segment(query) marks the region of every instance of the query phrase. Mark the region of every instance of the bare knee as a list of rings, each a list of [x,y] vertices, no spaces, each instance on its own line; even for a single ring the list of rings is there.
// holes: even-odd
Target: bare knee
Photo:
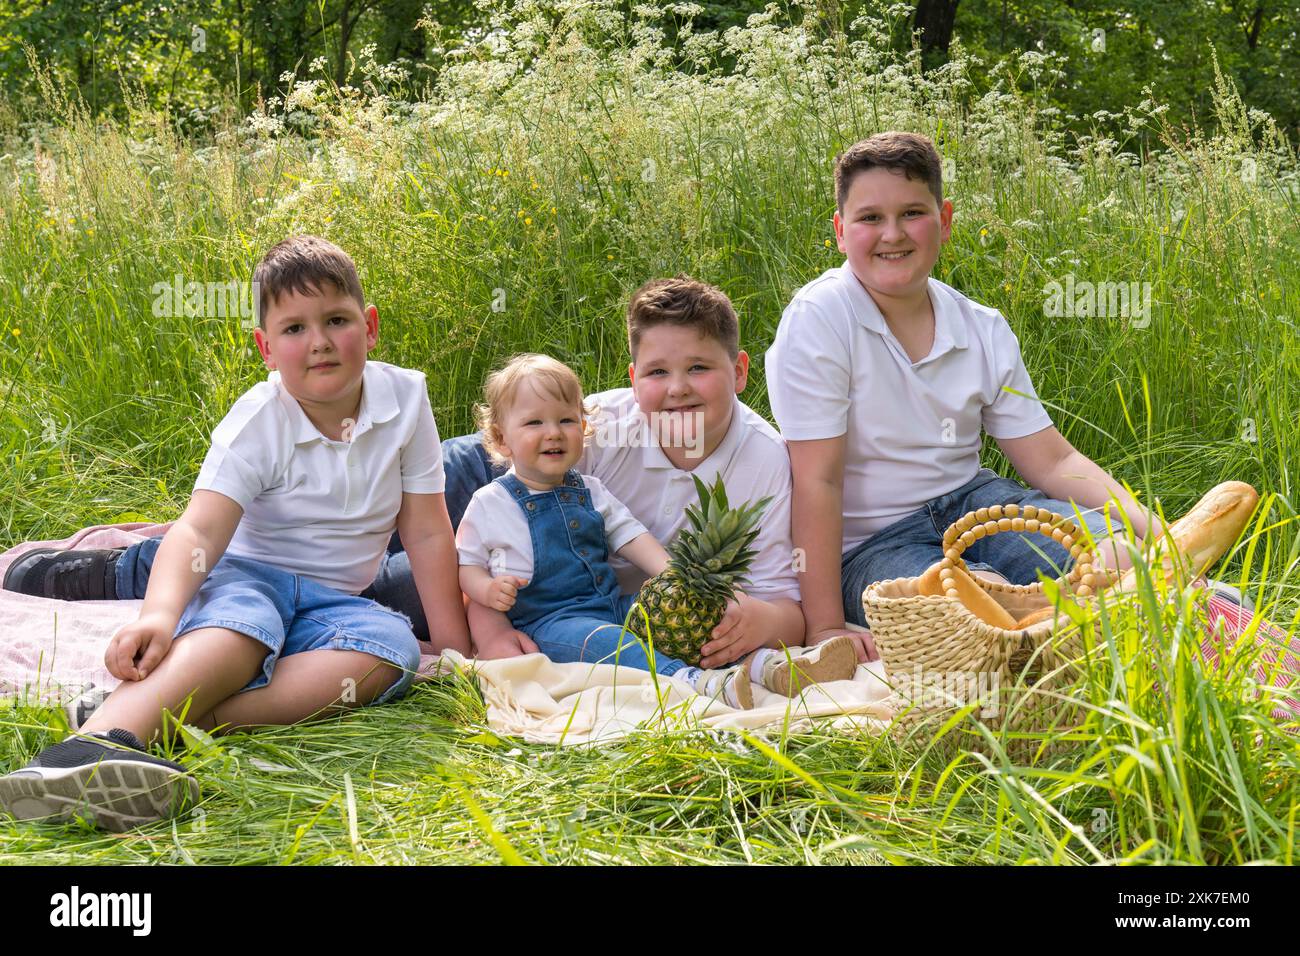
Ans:
[[[403,672],[397,666],[373,655],[357,651],[339,651],[352,659],[345,668],[347,675],[343,678],[338,703],[345,707],[360,707],[370,704],[401,679]]]

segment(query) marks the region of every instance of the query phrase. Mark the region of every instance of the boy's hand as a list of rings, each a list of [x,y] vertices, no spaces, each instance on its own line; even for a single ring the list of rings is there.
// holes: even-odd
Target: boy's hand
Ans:
[[[771,629],[766,625],[764,612],[770,608],[763,602],[751,600],[729,601],[723,617],[711,633],[711,640],[702,646],[700,666],[709,669],[727,665],[765,644]]]
[[[524,633],[512,629],[507,631],[497,633],[475,642],[475,657],[480,660],[503,659],[539,652],[537,645]]]
[[[851,630],[843,628],[828,628],[810,636],[808,640],[808,646],[819,644],[838,636],[846,636],[853,639],[857,648],[859,663],[879,660],[879,654],[875,646],[871,632],[864,630]]]
[[[486,595],[487,599],[486,606],[498,611],[507,612],[516,602],[518,589],[527,585],[527,580],[511,575],[502,575],[494,578],[488,586]]]
[[[136,621],[122,627],[112,637],[105,655],[105,664],[111,674],[121,680],[144,680],[162,660],[170,650],[177,621],[171,619],[170,615],[154,613],[141,615]]]

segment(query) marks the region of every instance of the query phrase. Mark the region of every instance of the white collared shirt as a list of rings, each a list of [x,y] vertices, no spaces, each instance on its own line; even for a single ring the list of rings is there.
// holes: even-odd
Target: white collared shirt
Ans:
[[[226,553],[252,558],[350,594],[358,594],[372,582],[395,525],[403,493],[438,494],[445,490],[441,450],[423,373],[369,360],[364,367],[360,409],[348,441],[336,441],[322,435],[274,372],[241,396],[212,433],[211,445],[195,484],[195,490],[213,490],[235,501],[245,510]]]
[[[719,446],[689,472],[676,468],[650,437],[653,431],[637,405],[631,388],[620,388],[589,396],[586,402],[600,406],[593,424],[596,430],[578,466],[582,473],[596,475],[665,546],[687,522],[685,508],[699,501],[692,474],[711,486],[720,474],[731,506],[769,496],[773,499],[758,522],[759,532],[752,546],[757,551],[744,592],[766,600],[783,597],[800,600],[790,533],[790,466],[784,442],[773,426],[734,397],[731,423]],[[612,563],[625,593],[637,591],[647,576],[624,559],[614,558]]]
[[[816,440],[847,435],[843,496],[843,551],[847,552],[873,534],[972,479],[980,468],[981,429],[998,439],[1024,438],[1053,424],[1037,397],[1021,357],[1018,340],[1003,316],[931,277],[927,283],[935,319],[934,343],[929,354],[914,364],[888,327],[881,312],[847,264],[829,270],[799,290],[785,310],[764,363],[772,411],[787,441]]]
[[[531,533],[526,515],[512,493],[500,481],[493,481],[474,492],[457,529],[456,537],[459,565],[477,566],[488,570],[494,577],[509,574],[532,581],[535,566]],[[618,499],[612,496],[599,480],[584,474],[583,480],[591,497],[591,505],[602,516],[608,549],[611,556],[647,530]]]

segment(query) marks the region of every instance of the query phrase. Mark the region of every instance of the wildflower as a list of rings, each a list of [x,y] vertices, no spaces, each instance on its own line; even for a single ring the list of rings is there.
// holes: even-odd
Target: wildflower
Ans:
[[[481,222],[485,221],[486,217],[485,216],[481,214],[477,216],[477,220]]]
[[[557,211],[556,207],[552,206],[550,210],[551,214],[553,214],[553,215],[557,213]]]
[[[1012,287],[1010,283],[1004,283],[1003,289],[1008,292],[1011,291]]]
[[[531,217],[525,217],[524,222],[526,226],[531,226],[533,221]]]
[[[832,244],[830,240],[826,239],[825,241],[824,239],[824,246],[828,248],[830,248]]]
[[[607,260],[613,260],[614,258],[615,257],[611,254],[607,254]]]
[[[980,237],[984,237],[988,235],[988,230],[985,228],[981,228],[980,233]]]
[[[21,329],[17,327],[11,329],[12,336],[17,337],[21,336]]]

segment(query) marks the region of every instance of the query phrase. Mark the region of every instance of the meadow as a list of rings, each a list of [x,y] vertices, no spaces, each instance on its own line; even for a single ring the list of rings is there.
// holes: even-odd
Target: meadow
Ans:
[[[362,65],[352,88],[310,78],[246,117],[226,115],[209,137],[188,140],[143,106],[123,122],[93,121],[49,83],[46,121],[0,126],[0,537],[2,546],[116,520],[169,520],[183,508],[213,427],[236,397],[264,375],[243,316],[160,304],[160,287],[245,281],[265,247],[294,232],[323,234],[351,252],[382,321],[376,359],[426,370],[441,435],[466,433],[485,372],[515,351],[546,351],[576,367],[591,392],[626,383],[622,307],[647,278],[684,272],[720,285],[735,302],[754,369],[743,400],[768,414],[761,360],[791,293],[842,259],[833,244],[831,162],[841,148],[880,129],[917,129],[939,142],[956,218],[935,275],[1009,318],[1038,391],[1069,441],[1175,516],[1219,480],[1250,481],[1263,495],[1260,520],[1216,575],[1245,584],[1264,614],[1292,632],[1300,625],[1300,545],[1289,465],[1300,459],[1300,167],[1286,138],[1215,76],[1217,113],[1204,129],[1170,129],[1150,100],[1126,114],[1127,138],[1068,137],[1034,91],[1052,80],[1051,58],[1027,53],[987,82],[960,55],[938,72],[886,52],[875,20],[824,36],[761,14],[742,30],[664,39],[649,12],[628,27],[612,5],[597,2],[548,19],[521,5],[428,89],[414,91],[391,69]],[[892,738],[819,732],[746,738],[679,731],[641,733],[607,749],[555,751],[493,736],[471,678],[421,686],[401,703],[306,726],[191,741],[178,752],[204,785],[202,814],[115,837],[81,827],[0,825],[0,862],[362,863],[515,862],[614,863],[896,863],[1293,862],[1300,805],[1300,746],[1253,690],[1245,651],[1212,669],[1195,650],[1196,607],[1179,594],[1144,599],[1087,625],[1105,649],[1069,692],[1083,716],[1045,748],[984,728],[972,717]],[[0,701],[0,767],[10,769],[65,732],[58,710]],[[1150,311],[1051,307],[1050,288],[1130,282],[1150,292]],[[991,444],[985,463],[1008,473]]]

